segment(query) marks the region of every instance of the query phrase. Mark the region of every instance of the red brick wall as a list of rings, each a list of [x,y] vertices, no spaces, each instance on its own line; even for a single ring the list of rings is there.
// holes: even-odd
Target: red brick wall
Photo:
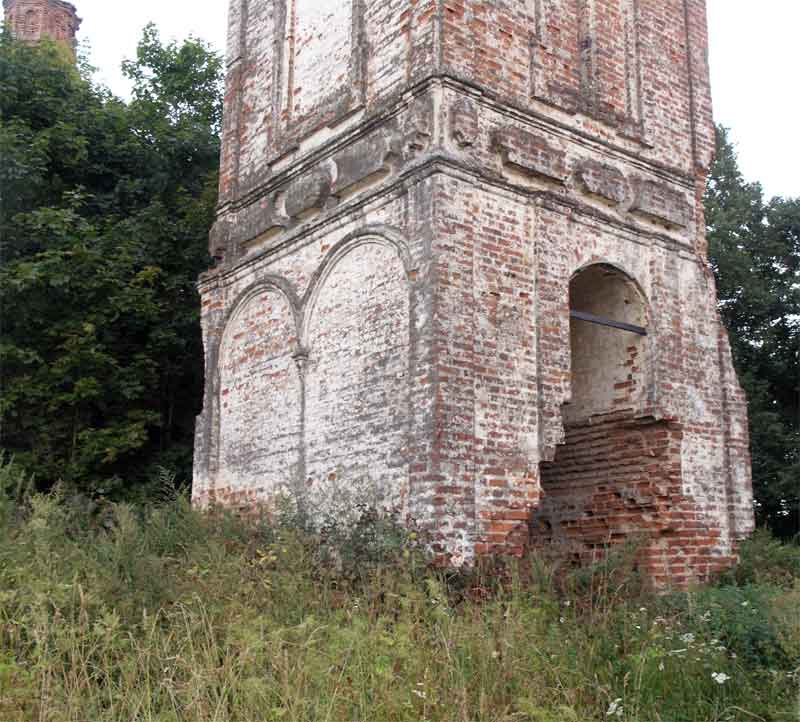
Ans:
[[[3,0],[5,20],[9,25],[15,37],[31,42],[36,42],[45,37],[61,42],[74,52],[76,36],[82,21],[78,18],[76,8],[70,3],[59,0]]]
[[[542,503],[534,516],[531,528],[533,546],[556,544],[577,563],[585,564],[601,559],[609,547],[627,541],[640,542],[639,564],[657,583],[681,585],[703,579],[730,566],[734,551],[722,552],[724,533],[714,515],[706,515],[684,491],[681,462],[682,430],[679,424],[623,414],[568,426],[565,444],[558,448],[554,461],[542,464]]]
[[[703,0],[365,0],[339,7],[330,37],[305,33],[320,58],[330,51],[334,93],[322,67],[316,89],[292,73],[298,38],[287,38],[289,14],[309,11],[323,0],[232,0],[221,203],[210,245],[220,262],[200,281],[209,383],[196,444],[195,493],[197,501],[244,499],[279,485],[282,470],[297,499],[334,500],[346,518],[357,496],[403,512],[432,531],[435,550],[455,565],[489,552],[521,553],[531,540],[542,541],[538,520],[551,520],[547,537],[567,538],[584,560],[606,544],[643,533],[652,535],[642,562],[659,580],[700,578],[729,561],[753,522],[745,404],[717,312],[714,283],[707,265],[701,194],[713,146]],[[630,367],[607,375],[614,412],[576,399],[583,387],[573,383],[569,283],[576,273],[595,264],[616,268],[640,292],[648,336],[622,351]],[[349,45],[344,35],[346,8],[352,8]],[[240,342],[236,323],[251,329]],[[293,313],[273,299],[279,291]],[[286,98],[301,97],[300,112]]]
[[[443,71],[477,84],[506,101],[572,123],[601,138],[623,137],[638,141],[641,154],[649,160],[693,173],[696,166],[707,169],[713,146],[706,48],[705,6],[702,0],[515,0],[442,0],[444,9],[443,48]]]

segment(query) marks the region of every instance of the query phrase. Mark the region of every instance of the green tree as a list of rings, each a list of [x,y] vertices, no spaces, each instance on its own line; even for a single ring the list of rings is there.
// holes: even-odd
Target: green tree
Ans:
[[[221,59],[198,40],[163,44],[152,25],[146,29],[134,60],[125,63],[124,72],[134,82],[133,101],[125,104],[67,62],[53,44],[25,45],[4,34],[0,39],[0,223],[2,325],[0,329],[0,443],[46,487],[61,479],[89,491],[131,495],[157,464],[169,466],[190,479],[194,418],[201,404],[203,377],[196,277],[208,264],[206,241],[216,201],[221,105]]]
[[[709,180],[705,200],[710,259],[717,281],[721,314],[729,330],[735,363],[749,400],[754,485],[758,521],[769,526],[779,535],[787,537],[800,532],[800,199],[777,198],[765,203],[760,184],[745,182],[739,169],[735,151],[726,128],[717,129],[717,155]]]

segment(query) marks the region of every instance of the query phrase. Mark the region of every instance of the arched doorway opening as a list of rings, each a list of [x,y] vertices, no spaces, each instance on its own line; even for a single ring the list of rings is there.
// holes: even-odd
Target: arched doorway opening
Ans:
[[[634,408],[641,399],[644,387],[643,379],[645,342],[647,334],[647,309],[644,297],[633,280],[621,271],[609,265],[599,264],[587,267],[575,275],[570,284],[571,397],[570,401],[564,408],[564,420],[568,425],[598,415]]]
[[[24,26],[25,37],[31,40],[38,39],[40,32],[40,24],[39,13],[33,9],[29,9],[25,15]]]
[[[658,480],[660,473],[651,468],[670,449],[663,442],[663,428],[643,413],[647,396],[649,315],[647,301],[635,280],[617,268],[603,263],[581,269],[571,280],[569,291],[571,376],[571,394],[562,411],[565,433],[564,443],[558,447],[554,460],[541,464],[542,500],[531,526],[532,542],[565,542],[576,563],[592,561],[609,546],[644,528],[644,521],[653,508],[653,495],[642,487]],[[670,467],[662,465],[667,475]]]

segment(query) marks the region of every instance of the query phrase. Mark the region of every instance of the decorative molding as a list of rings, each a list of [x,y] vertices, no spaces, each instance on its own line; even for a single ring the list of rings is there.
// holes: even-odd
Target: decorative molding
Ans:
[[[461,98],[453,104],[450,110],[450,134],[456,145],[462,149],[468,148],[476,144],[479,136],[479,117],[478,108],[470,98]]]
[[[635,191],[634,202],[629,211],[666,223],[669,227],[685,228],[689,225],[692,213],[692,207],[685,195],[678,190],[666,184],[655,181],[639,178],[634,183]]]
[[[551,146],[540,136],[529,133],[512,126],[508,126],[492,133],[491,144],[492,149],[500,154],[503,164],[512,167],[529,175],[541,177],[563,184],[567,179],[567,171],[564,151],[556,150]]]
[[[337,173],[333,189],[334,194],[339,194],[358,184],[371,176],[391,171],[393,158],[399,158],[402,154],[402,143],[395,123],[388,123],[333,155],[333,160],[336,165]]]
[[[675,169],[657,166],[622,148],[588,138],[573,129],[560,126],[545,127],[535,119],[499,106],[493,98],[462,92],[470,87],[450,81],[449,89],[457,92],[439,111],[431,86],[423,86],[416,96],[382,110],[381,114],[362,121],[359,131],[344,133],[293,159],[291,175],[288,162],[274,172],[262,186],[237,202],[222,204],[208,244],[212,256],[230,266],[247,253],[248,257],[284,243],[288,230],[300,225],[315,225],[330,218],[333,207],[341,204],[349,209],[355,195],[373,198],[375,193],[389,192],[430,158],[501,182],[518,191],[554,194],[561,198],[594,205],[596,212],[608,213],[597,206],[603,204],[623,223],[658,225],[676,233],[692,224],[691,182]],[[587,154],[602,149],[602,159],[589,160]],[[437,113],[441,113],[443,133],[437,130]],[[495,154],[495,164],[487,152]]]
[[[627,199],[629,190],[627,181],[623,173],[613,166],[588,159],[579,165],[576,171],[577,178],[584,190],[589,193],[617,205],[622,203]]]
[[[577,39],[580,62],[580,70],[579,68],[581,109],[594,117],[599,113],[599,101],[597,89],[597,64],[596,60],[597,48],[597,36],[595,22],[595,10],[596,0],[577,0],[578,10],[578,35]]]
[[[274,114],[277,134],[276,145],[287,144],[303,135],[314,125],[323,121],[327,124],[333,124],[363,102],[366,85],[365,61],[359,49],[363,47],[364,25],[364,0],[335,0],[337,8],[350,3],[351,11],[349,34],[349,52],[347,77],[339,83],[329,83],[329,90],[326,96],[312,108],[307,109],[299,115],[295,112],[294,99],[296,88],[295,75],[297,3],[311,0],[275,0],[275,12],[276,22],[274,54]]]
[[[530,55],[530,97],[571,115],[580,114],[586,115],[613,128],[624,137],[643,142],[640,46],[638,28],[638,0],[610,0],[618,4],[624,28],[624,56],[625,109],[621,112],[611,109],[601,95],[602,82],[599,76],[598,61],[607,50],[598,45],[597,18],[598,13],[597,0],[561,0],[571,5],[576,18],[576,25],[568,31],[562,27],[558,33],[558,42],[565,43],[575,42],[571,49],[553,46],[549,28],[566,17],[564,9],[558,10],[553,7],[555,0],[528,0],[528,11],[531,18]],[[573,73],[577,80],[573,87],[558,81],[553,74],[553,67],[565,66],[566,74]]]
[[[296,218],[308,211],[313,209],[320,210],[324,208],[330,197],[333,180],[331,170],[327,167],[321,165],[314,168],[309,172],[294,178],[288,185],[283,193],[284,199],[284,210],[287,217]]]
[[[404,126],[403,153],[404,159],[412,158],[429,147],[432,141],[434,130],[434,118],[433,99],[432,95],[428,94],[423,96],[419,96],[415,99],[406,115]]]
[[[626,113],[628,117],[628,134],[632,137],[644,139],[644,133],[642,103],[641,59],[639,33],[639,0],[620,0],[622,4],[622,10],[624,18],[625,47]]]

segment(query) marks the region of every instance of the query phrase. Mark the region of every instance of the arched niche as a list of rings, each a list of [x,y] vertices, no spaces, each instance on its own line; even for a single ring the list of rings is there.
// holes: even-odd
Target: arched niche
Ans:
[[[41,30],[41,25],[39,12],[34,9],[30,9],[25,13],[24,22],[24,29],[26,36],[30,39],[38,37]]]
[[[595,415],[636,408],[643,396],[645,385],[645,343],[647,334],[648,316],[646,300],[635,281],[619,269],[607,264],[595,264],[582,269],[571,279],[569,292],[571,363],[571,402],[564,407],[564,420],[568,423],[583,421]]]
[[[360,237],[338,247],[327,261],[310,297],[306,320],[305,341],[308,351],[306,379],[306,428],[307,502],[312,513],[320,520],[330,516],[345,520],[358,513],[360,505],[399,512],[405,507],[408,489],[408,463],[405,455],[409,418],[410,302],[406,270],[397,246],[380,238]]]
[[[226,327],[220,347],[218,363],[218,471],[215,486],[219,495],[246,493],[266,499],[283,490],[292,495],[302,475],[302,385],[295,358],[298,348],[296,317],[290,300],[279,288],[264,286],[252,291],[237,307]]]
[[[285,30],[280,41],[283,57],[283,115],[290,122],[330,115],[334,117],[347,112],[357,95],[361,84],[362,64],[357,53],[357,41],[363,22],[363,4],[353,0],[283,0]],[[325,67],[325,81],[320,83],[320,67]]]

